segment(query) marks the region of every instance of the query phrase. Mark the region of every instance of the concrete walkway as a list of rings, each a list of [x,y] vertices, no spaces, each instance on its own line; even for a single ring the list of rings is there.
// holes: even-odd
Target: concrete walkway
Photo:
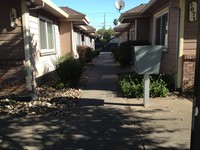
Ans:
[[[134,119],[130,110],[129,104],[123,99],[117,98],[115,93],[117,89],[117,70],[112,58],[111,53],[107,52],[103,53],[95,60],[96,64],[94,68],[89,72],[90,78],[87,85],[84,90],[81,100],[79,102],[80,110],[79,116],[71,119],[69,126],[65,131],[66,141],[61,143],[58,148],[63,147],[67,145],[69,149],[73,149],[96,150],[131,150],[144,149],[140,137],[135,126]]]
[[[79,108],[71,115],[69,119],[56,119],[23,117],[19,118],[7,118],[0,116],[0,148],[22,150],[20,149],[35,150],[52,150],[116,150],[159,149],[189,149],[190,140],[191,118],[192,102],[183,98],[174,97],[151,99],[151,105],[145,109],[142,105],[143,101],[142,99],[125,99],[116,96],[118,75],[116,74],[121,71],[114,63],[110,52],[103,52],[95,60],[95,67],[89,70],[90,78],[87,85],[84,90],[82,97],[79,101]]]
[[[126,99],[116,96],[118,75],[117,77],[117,72],[123,72],[121,69],[117,68],[113,61],[111,53],[107,52],[103,52],[95,61],[95,67],[87,72],[91,75],[87,85],[84,90],[81,100],[79,102],[80,107],[78,115],[70,119],[69,126],[64,131],[65,137],[57,147],[59,149],[67,146],[67,149],[100,150],[104,149],[107,150],[126,150],[149,149],[159,149],[157,150],[166,149],[189,149],[190,141],[191,117],[192,103],[187,99],[174,97],[151,99],[151,105],[145,109],[143,106],[143,99]],[[131,71],[126,69],[125,69],[125,71]]]

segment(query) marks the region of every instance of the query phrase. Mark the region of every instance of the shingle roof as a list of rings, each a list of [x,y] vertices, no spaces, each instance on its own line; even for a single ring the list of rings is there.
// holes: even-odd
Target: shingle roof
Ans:
[[[147,4],[140,4],[140,5],[133,8],[125,12],[126,13],[139,13],[140,12],[145,8]]]
[[[84,25],[82,24],[88,24],[89,22],[89,21],[88,17],[84,14],[73,9],[66,6],[67,7],[60,7],[63,11],[67,13],[69,16],[67,19],[69,21],[74,21],[75,23],[80,25],[80,24]]]
[[[130,18],[130,16],[140,16],[143,11],[148,5],[149,4],[140,4],[140,5],[133,8],[121,14],[118,20],[123,23],[129,22],[130,21],[126,19]]]
[[[71,15],[84,15],[84,14],[77,11],[71,8],[67,7],[59,7],[66,12]]]
[[[129,23],[123,23],[119,25],[114,28],[114,31],[117,32],[123,30],[124,30],[131,24]]]

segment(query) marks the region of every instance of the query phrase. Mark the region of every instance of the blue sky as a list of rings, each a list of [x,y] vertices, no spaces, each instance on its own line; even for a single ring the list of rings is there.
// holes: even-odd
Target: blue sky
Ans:
[[[67,6],[82,13],[87,15],[90,21],[90,24],[88,25],[95,27],[97,30],[103,27],[104,23],[104,13],[105,15],[105,22],[106,28],[114,27],[113,23],[114,19],[118,19],[120,15],[119,11],[115,8],[114,4],[116,0],[51,0],[58,6]],[[121,11],[122,13],[141,4],[147,3],[150,1],[148,0],[124,0],[125,4],[125,8]]]

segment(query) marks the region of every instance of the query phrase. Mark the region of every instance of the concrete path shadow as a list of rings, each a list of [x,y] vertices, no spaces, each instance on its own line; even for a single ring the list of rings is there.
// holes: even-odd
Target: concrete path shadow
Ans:
[[[115,94],[117,89],[117,79],[118,79],[116,67],[113,61],[112,56],[110,52],[102,52],[96,60],[95,66],[90,73],[90,78],[83,92],[82,98],[80,99],[78,104],[79,106],[78,112],[71,117],[69,123],[67,127],[64,131],[64,136],[56,148],[60,149],[65,147],[67,149],[94,150],[132,150],[143,149],[140,137],[134,124],[135,124],[132,115],[129,110],[129,105],[122,99],[117,99]]]
[[[86,86],[83,91],[83,95],[78,102],[78,108],[66,118],[40,117],[18,117],[0,116],[0,149],[25,150],[141,150],[145,149],[162,150],[178,150],[176,149],[184,150],[189,148],[192,103],[187,100],[169,97],[162,100],[160,98],[151,100],[151,106],[147,108],[143,108],[143,100],[135,99],[127,99],[119,97],[116,94],[117,89],[118,69],[113,61],[111,52],[102,52],[95,60],[95,67],[87,71],[90,77]]]
[[[90,78],[81,98],[78,103],[78,107],[68,118],[34,117],[10,117],[0,116],[0,149],[29,150],[103,150],[101,149],[109,150],[132,150],[143,149],[140,137],[134,124],[135,124],[129,109],[129,105],[122,99],[117,98],[115,95],[117,88],[117,80],[116,67],[110,52],[104,52],[106,53],[101,53],[99,57],[95,59],[96,63],[94,68],[89,71],[90,75]]]

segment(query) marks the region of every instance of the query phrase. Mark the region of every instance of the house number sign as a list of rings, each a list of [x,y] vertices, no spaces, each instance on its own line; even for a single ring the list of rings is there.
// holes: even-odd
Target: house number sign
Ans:
[[[197,1],[190,1],[189,4],[189,22],[193,23],[194,22],[197,20]]]

